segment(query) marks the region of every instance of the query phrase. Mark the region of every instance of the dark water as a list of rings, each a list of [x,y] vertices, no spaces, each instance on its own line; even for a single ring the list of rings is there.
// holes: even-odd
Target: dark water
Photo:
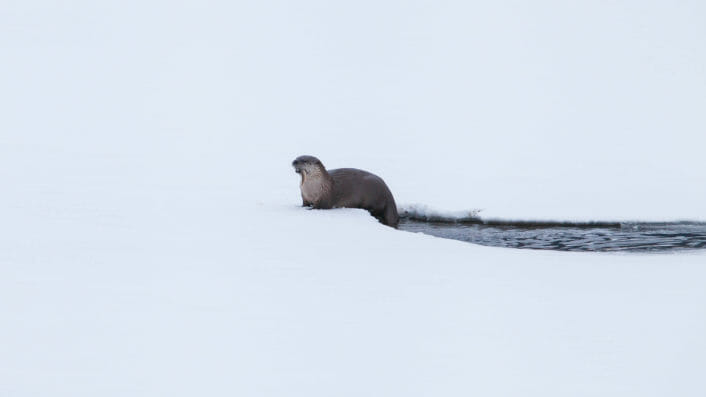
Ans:
[[[440,237],[459,240],[489,246],[569,251],[594,251],[605,252],[616,251],[639,252],[663,252],[706,248],[706,223],[685,222],[673,223],[588,223],[580,224],[558,223],[502,222],[485,222],[480,221],[457,223],[447,221],[443,222],[433,222],[408,219],[402,219],[398,229],[414,232],[420,232]]]

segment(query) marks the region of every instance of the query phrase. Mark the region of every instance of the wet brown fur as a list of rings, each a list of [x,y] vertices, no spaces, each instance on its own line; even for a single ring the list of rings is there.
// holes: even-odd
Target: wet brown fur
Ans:
[[[292,164],[297,172],[302,175],[301,187],[303,205],[319,209],[342,208],[361,208],[367,210],[382,223],[395,228],[399,221],[396,204],[390,190],[381,178],[367,171],[351,168],[336,169],[327,171],[323,165],[315,156],[299,156]]]

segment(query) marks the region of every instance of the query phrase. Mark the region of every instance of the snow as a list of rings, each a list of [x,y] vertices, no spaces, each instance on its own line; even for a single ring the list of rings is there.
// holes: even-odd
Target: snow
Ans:
[[[424,221],[449,221],[453,222],[472,221],[480,219],[480,210],[452,211],[442,210],[423,204],[414,204],[410,205],[398,206],[399,213],[402,218]]]
[[[434,216],[467,216],[477,209],[482,218],[536,220],[706,220],[705,146],[706,96],[705,6],[700,3],[554,3],[382,2],[332,3],[328,2],[71,2],[5,2],[0,17],[0,48],[4,54],[0,76],[0,272],[0,396],[236,395],[253,396],[405,395],[566,396],[704,396],[706,359],[706,254],[587,254],[490,248],[382,227],[362,209],[310,210],[300,208],[299,179],[289,164],[299,154],[317,155],[328,168],[359,167],[383,176],[401,207]]]

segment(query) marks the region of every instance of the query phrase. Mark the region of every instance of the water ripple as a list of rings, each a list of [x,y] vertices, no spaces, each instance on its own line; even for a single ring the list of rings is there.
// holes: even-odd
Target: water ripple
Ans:
[[[476,222],[472,223],[428,222],[402,218],[399,228],[407,231],[424,233],[440,237],[454,239],[482,245],[518,248],[570,251],[589,251],[606,252],[617,251],[640,252],[661,252],[679,250],[706,249],[706,223],[681,222],[677,223],[607,223],[597,224],[537,223],[524,222],[506,223],[499,222],[489,223]]]

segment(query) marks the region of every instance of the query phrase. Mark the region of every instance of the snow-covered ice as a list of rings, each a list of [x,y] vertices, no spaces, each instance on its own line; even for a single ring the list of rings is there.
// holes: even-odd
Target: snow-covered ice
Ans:
[[[300,208],[299,179],[289,164],[299,154],[317,155],[328,168],[359,167],[383,176],[401,206],[434,216],[467,216],[477,209],[483,217],[532,220],[706,220],[705,146],[706,108],[706,8],[702,3],[575,3],[361,2],[338,4],[306,0],[302,2],[5,2],[0,13],[0,290],[0,396],[108,396],[205,395],[272,396],[702,396],[706,394],[706,252],[655,255],[591,254],[489,248],[383,227],[361,209],[311,210]]]

